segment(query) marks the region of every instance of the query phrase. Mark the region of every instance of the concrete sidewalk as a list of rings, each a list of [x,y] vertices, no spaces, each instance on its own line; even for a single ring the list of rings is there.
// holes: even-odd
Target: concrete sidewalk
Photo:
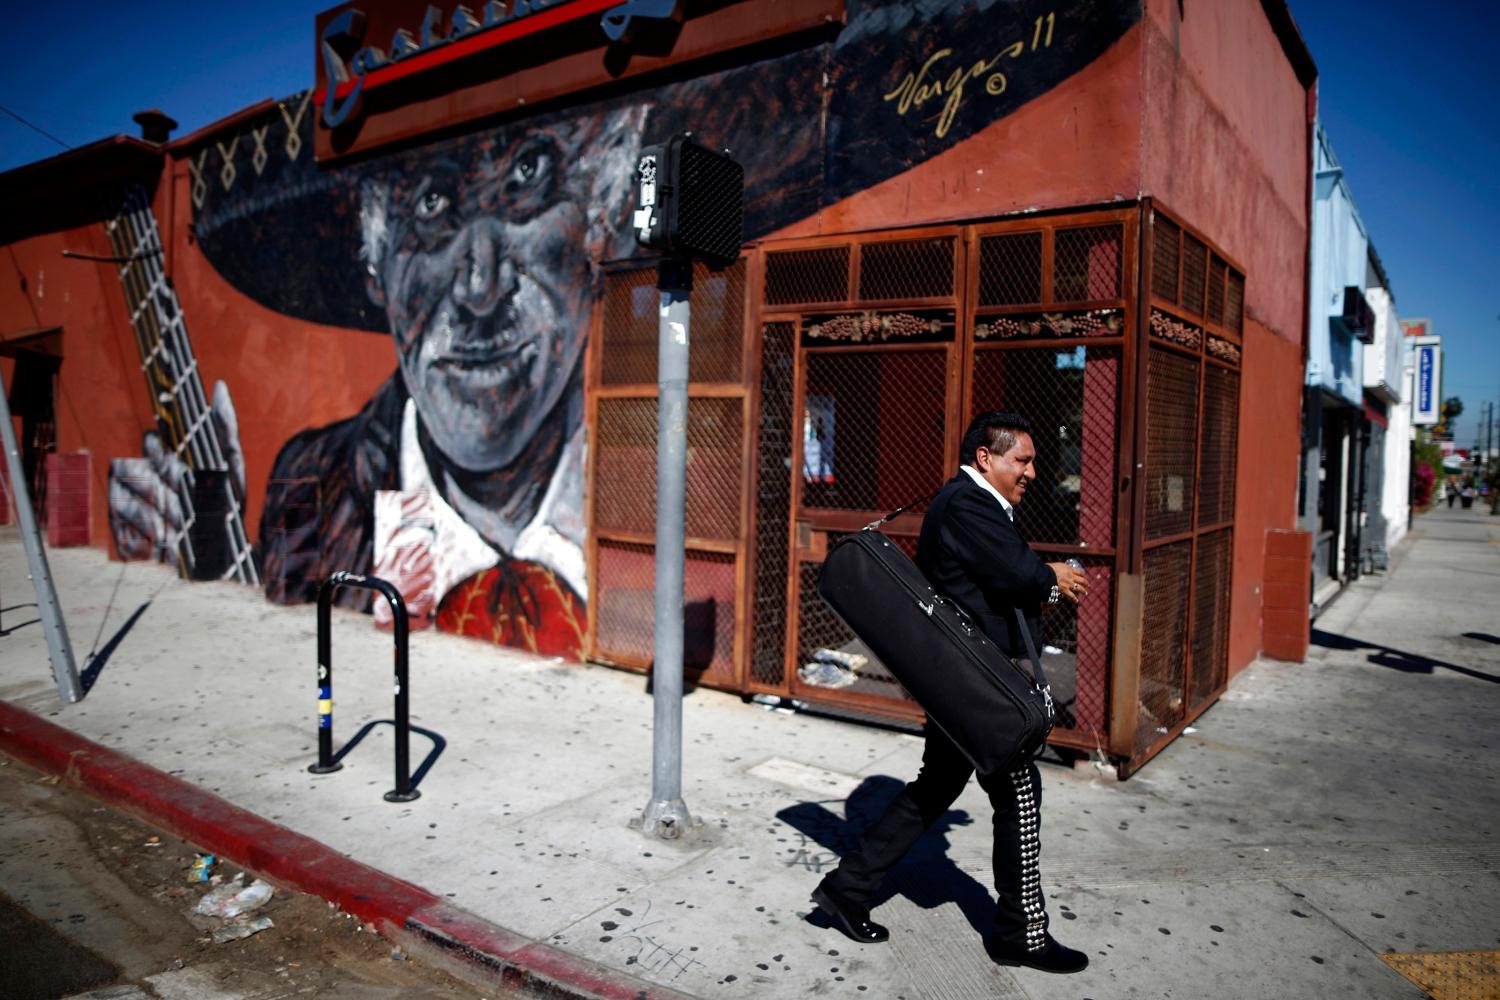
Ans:
[[[979,944],[989,905],[989,808],[975,783],[896,874],[877,917],[893,929],[890,943],[864,947],[809,919],[808,892],[858,830],[918,769],[921,741],[897,732],[768,710],[710,690],[691,692],[685,706],[685,801],[704,826],[685,842],[648,841],[627,826],[650,798],[651,704],[641,676],[535,658],[445,635],[422,633],[412,639],[412,720],[448,740],[414,803],[392,804],[391,729],[379,726],[331,776],[306,773],[315,755],[314,608],[275,608],[244,587],[183,583],[159,565],[109,563],[95,550],[55,550],[50,557],[80,665],[91,648],[105,661],[86,699],[66,708],[57,701],[40,627],[26,626],[0,639],[0,752],[46,757],[71,779],[247,866],[328,896],[394,934],[418,934],[481,974],[579,996],[982,998],[999,997],[1424,997],[1379,954],[1500,950],[1500,764],[1494,754],[1500,701],[1500,518],[1446,509],[1421,517],[1390,572],[1357,582],[1319,618],[1308,663],[1255,662],[1190,732],[1124,784],[1092,770],[1045,766],[1042,869],[1055,934],[1093,957],[1089,970],[1071,978],[992,967]],[[390,713],[390,639],[360,614],[334,612],[335,741]],[[32,601],[18,537],[0,536],[0,604]],[[0,616],[6,630],[32,616],[27,608]],[[428,744],[413,736],[414,767]]]

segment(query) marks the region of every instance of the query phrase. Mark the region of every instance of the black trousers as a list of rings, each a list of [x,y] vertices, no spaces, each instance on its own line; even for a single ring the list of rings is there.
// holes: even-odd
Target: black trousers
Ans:
[[[973,773],[973,767],[946,735],[929,724],[920,774],[901,791],[884,814],[866,831],[858,847],[843,857],[839,866],[824,879],[823,885],[850,900],[867,906],[886,875],[932,825],[952,806]],[[980,778],[994,811],[993,869],[998,900],[992,935],[1002,943],[1037,950],[1044,946],[1048,922],[1038,868],[1041,794],[1040,775],[1030,760],[1010,773]]]

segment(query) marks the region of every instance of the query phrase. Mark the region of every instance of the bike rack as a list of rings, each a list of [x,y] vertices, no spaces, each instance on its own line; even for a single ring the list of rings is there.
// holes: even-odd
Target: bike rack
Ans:
[[[379,578],[341,571],[333,574],[319,587],[317,612],[318,700],[318,761],[307,769],[314,774],[332,773],[342,768],[342,759],[378,724],[392,724],[395,729],[395,788],[383,794],[386,801],[409,802],[421,796],[416,786],[446,747],[446,741],[438,734],[409,723],[408,662],[409,624],[404,598],[392,584]],[[395,720],[377,720],[367,723],[336,754],[332,749],[332,719],[331,606],[336,592],[344,587],[372,590],[384,596],[391,605],[394,621]],[[433,741],[433,747],[413,777],[409,769],[409,733],[414,729]]]

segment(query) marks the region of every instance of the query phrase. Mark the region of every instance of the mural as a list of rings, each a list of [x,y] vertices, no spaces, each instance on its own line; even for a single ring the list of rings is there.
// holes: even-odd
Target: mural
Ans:
[[[312,601],[322,578],[339,569],[374,573],[398,583],[418,624],[548,653],[581,656],[588,594],[583,553],[583,347],[600,289],[600,264],[636,253],[628,221],[634,155],[642,144],[685,130],[730,149],[746,168],[746,237],[761,236],[903,171],[976,133],[1089,64],[1140,19],[1139,5],[1087,0],[1063,8],[1033,0],[975,0],[965,3],[848,0],[848,24],[836,36],[711,74],[505,121],[463,135],[350,164],[319,168],[310,154],[315,119],[303,94],[237,134],[211,140],[192,160],[195,231],[202,251],[224,278],[252,299],[291,317],[390,334],[397,348],[398,368],[358,413],[331,425],[304,430],[281,446],[268,487],[258,537],[261,576],[271,601]],[[150,490],[131,489],[129,552],[162,552],[172,546],[151,534]],[[340,600],[366,607],[368,594],[345,590]],[[234,426],[226,392],[219,424]]]

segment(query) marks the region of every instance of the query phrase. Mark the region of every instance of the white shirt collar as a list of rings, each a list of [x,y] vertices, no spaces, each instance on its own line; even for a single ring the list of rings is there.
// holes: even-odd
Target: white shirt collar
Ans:
[[[975,483],[988,492],[999,502],[1009,518],[1013,521],[1014,517],[1013,507],[993,485],[985,479],[979,471],[970,465],[965,464],[960,467]]]

